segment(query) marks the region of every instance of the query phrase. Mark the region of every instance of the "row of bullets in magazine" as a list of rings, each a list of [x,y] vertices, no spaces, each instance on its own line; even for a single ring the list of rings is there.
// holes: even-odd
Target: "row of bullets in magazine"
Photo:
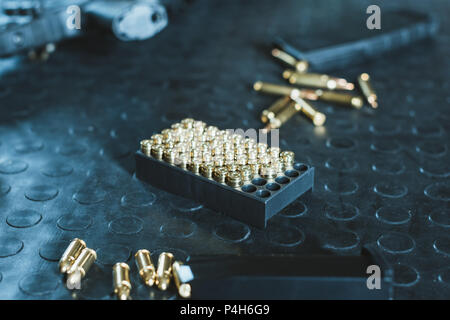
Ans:
[[[140,277],[145,284],[150,287],[155,286],[159,289],[164,291],[168,289],[173,278],[179,294],[182,298],[190,298],[191,294],[191,285],[187,282],[192,279],[192,275],[188,266],[184,266],[182,262],[174,260],[173,254],[168,252],[163,252],[159,255],[157,269],[152,262],[150,252],[144,248],[136,252],[135,257],[136,265],[138,269]],[[59,262],[59,271],[67,276],[66,284],[68,289],[81,289],[81,281],[86,275],[88,271],[95,262],[97,258],[95,250],[88,248],[83,240],[75,238],[71,242],[63,254]],[[113,278],[114,292],[119,300],[129,300],[132,287],[130,277],[130,266],[124,262],[118,262],[113,267]]]
[[[202,121],[186,118],[166,129],[140,142],[140,151],[147,156],[164,161],[169,164],[223,184],[236,188],[240,187],[255,178],[261,177],[267,179],[273,179],[282,174],[288,169],[293,167],[295,159],[294,152],[274,147],[270,147],[265,143],[225,130],[221,130],[214,126],[209,126]]]
[[[263,110],[261,117],[261,121],[265,124],[267,130],[279,128],[295,114],[300,112],[310,119],[315,126],[320,126],[324,125],[326,118],[325,114],[318,111],[306,100],[313,101],[321,101],[338,104],[351,107],[357,109],[361,109],[364,105],[365,101],[374,109],[378,108],[378,98],[376,93],[371,84],[370,77],[367,73],[363,73],[358,76],[357,81],[362,96],[354,94],[355,85],[345,79],[324,74],[312,73],[308,72],[309,66],[308,62],[304,60],[298,60],[285,52],[278,49],[272,49],[272,56],[293,67],[295,70],[289,69],[284,71],[282,75],[291,85],[282,85],[258,81],[254,83],[253,87],[255,91],[282,96],[267,109]]]

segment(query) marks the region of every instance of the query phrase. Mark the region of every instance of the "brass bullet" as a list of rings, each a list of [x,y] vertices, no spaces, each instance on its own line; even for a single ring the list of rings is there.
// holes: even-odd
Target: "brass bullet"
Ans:
[[[70,268],[86,246],[85,242],[82,239],[74,238],[64,252],[60,260],[59,261],[59,268],[61,273],[66,273]]]
[[[113,274],[114,292],[120,300],[128,300],[130,295],[131,290],[132,288],[130,280],[129,273],[130,267],[125,263],[121,262],[117,263],[113,266]]]
[[[183,263],[179,261],[175,261],[172,266],[173,272],[174,281],[176,285],[179,295],[183,298],[190,298],[191,296],[191,285],[182,281],[181,271],[181,267]]]
[[[295,158],[295,153],[291,151],[283,151],[282,153],[281,151],[280,157],[286,169],[287,168],[292,168],[294,164]]]
[[[93,250],[88,248],[84,248],[73,264],[70,268],[67,273],[68,277],[66,282],[71,285],[70,288],[75,288],[77,283],[83,278],[85,277],[87,272],[94,263],[97,257],[96,252]]]
[[[162,160],[163,155],[164,151],[164,148],[162,146],[158,145],[151,148],[151,156],[157,159],[158,160]]]
[[[266,130],[275,129],[279,128],[286,122],[295,114],[300,111],[300,107],[296,108],[296,102],[294,101],[290,101],[285,108],[282,109],[278,114],[273,117],[266,127]]]
[[[360,88],[367,101],[371,106],[374,109],[378,107],[377,96],[375,91],[372,86],[370,82],[370,76],[366,73],[364,73],[359,76],[357,80]]]
[[[290,83],[302,86],[310,87],[323,88],[331,90],[339,89],[342,90],[354,90],[354,84],[350,83],[346,80],[342,78],[333,77],[325,74],[309,73],[299,73],[292,70],[285,70],[283,73],[283,78],[287,79]]]
[[[228,170],[224,167],[216,167],[213,172],[213,179],[218,182],[221,183],[225,183],[225,181],[227,174]]]
[[[271,164],[267,164],[260,167],[259,172],[260,176],[266,179],[273,179],[277,177],[278,173],[278,168],[276,168],[272,165]]]
[[[309,63],[305,60],[298,60],[292,56],[285,52],[276,48],[271,51],[272,56],[295,68],[297,72],[302,73],[307,72],[307,71],[309,67]]]
[[[296,102],[295,107],[300,109],[300,111],[304,114],[310,119],[311,119],[314,125],[317,126],[321,126],[325,123],[326,119],[326,117],[324,114],[317,111],[307,102],[301,98],[298,97],[293,100]]]
[[[351,94],[332,91],[324,91],[319,89],[315,91],[318,99],[319,100],[351,106],[357,109],[361,109],[364,103],[362,97],[351,95]]]
[[[209,178],[207,179],[212,179],[213,169],[214,171],[214,166],[211,164],[202,164],[200,167],[200,174],[204,177]]]
[[[241,178],[241,173],[237,171],[232,171],[234,172],[229,172],[226,177],[226,184],[234,188],[237,188],[243,185],[242,176]]]
[[[140,142],[140,146],[141,152],[147,156],[150,156],[152,141],[149,139],[145,139],[147,140],[143,140]]]
[[[145,249],[141,249],[136,252],[135,257],[136,265],[139,271],[139,275],[146,285],[152,287],[156,280],[156,273],[155,268],[151,260],[150,252],[149,251]]]
[[[290,96],[293,92],[298,91],[300,90],[296,88],[289,86],[270,83],[259,81],[258,81],[254,83],[253,87],[255,91],[257,91],[269,94],[277,95]]]
[[[261,120],[263,123],[267,123],[271,121],[275,117],[277,113],[281,111],[291,100],[289,96],[286,96],[279,99],[267,109],[262,112],[261,116]]]
[[[159,289],[162,290],[167,290],[170,284],[171,275],[172,271],[172,263],[174,258],[173,254],[165,252],[164,252],[162,253],[161,253],[158,260],[157,273],[157,284]]]

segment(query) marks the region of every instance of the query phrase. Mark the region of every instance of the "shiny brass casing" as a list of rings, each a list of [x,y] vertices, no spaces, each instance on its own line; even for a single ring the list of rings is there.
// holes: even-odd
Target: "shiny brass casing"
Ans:
[[[83,240],[76,238],[71,241],[71,242],[64,252],[60,260],[59,261],[59,268],[61,273],[66,273],[74,263],[84,248],[86,248],[86,244]]]
[[[129,273],[130,267],[125,263],[121,262],[117,263],[113,266],[113,276],[114,292],[118,298],[118,299],[123,300],[128,300],[130,295],[131,290],[132,288]]]
[[[285,70],[283,73],[283,78],[287,79],[290,83],[302,86],[319,88],[323,88],[331,90],[339,89],[342,90],[354,90],[354,84],[348,82],[344,79],[330,76],[325,74],[309,73],[299,73],[292,70]]]
[[[174,279],[179,295],[183,298],[190,298],[191,296],[191,286],[189,283],[185,283],[181,281],[180,272],[181,274],[181,266],[183,263],[179,261],[175,261],[172,265],[172,271]]]
[[[362,98],[358,96],[351,95],[351,94],[332,91],[315,90],[319,100],[346,105],[353,107],[357,109],[361,109],[364,103]]]
[[[326,119],[326,117],[324,114],[317,111],[307,102],[301,98],[299,97],[298,97],[293,100],[296,102],[295,106],[312,121],[315,126],[321,126],[325,123]]]
[[[96,252],[89,248],[84,248],[71,267],[67,273],[68,277],[67,282],[74,284],[78,281],[78,276],[80,280],[86,276],[86,274],[97,258]]]
[[[307,72],[307,71],[309,67],[309,63],[305,60],[298,60],[294,57],[283,51],[276,48],[271,51],[272,56],[295,68],[297,72],[302,73]]]
[[[234,188],[237,188],[243,185],[242,177],[239,171],[229,171],[226,177],[226,184]]]
[[[364,73],[359,76],[357,80],[360,88],[367,101],[371,106],[374,109],[378,107],[377,96],[377,95],[370,82],[370,76],[366,73]]]
[[[156,273],[155,268],[151,260],[151,256],[149,251],[145,249],[141,249],[136,252],[135,257],[136,265],[138,269],[141,278],[147,286],[153,286],[156,280]]]
[[[161,253],[158,260],[157,273],[157,284],[159,289],[162,290],[167,290],[170,284],[171,275],[172,271],[172,263],[174,258],[173,254],[166,252],[162,252],[164,253]]]
[[[140,143],[140,148],[142,153],[148,156],[152,155],[151,154],[151,150],[152,142],[150,139],[145,139],[147,140],[142,140]]]
[[[276,115],[278,113],[288,104],[291,100],[289,96],[285,96],[277,100],[267,109],[263,110],[262,114],[261,115],[261,120],[263,123],[267,123],[271,121]]]
[[[300,108],[296,108],[296,102],[294,101],[290,101],[286,106],[273,117],[267,127],[269,129],[275,129],[279,128],[286,122],[295,114],[300,111]]]

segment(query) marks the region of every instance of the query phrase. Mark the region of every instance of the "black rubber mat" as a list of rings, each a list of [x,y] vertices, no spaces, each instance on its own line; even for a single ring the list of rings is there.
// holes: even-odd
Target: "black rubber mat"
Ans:
[[[296,42],[321,45],[328,40],[345,40],[354,26],[351,17],[361,17],[360,28],[365,28],[367,1],[242,1],[216,1],[196,0],[187,10],[176,15],[165,30],[154,38],[140,43],[122,43],[110,37],[90,37],[61,44],[47,63],[35,63],[13,59],[1,59],[0,99],[0,299],[112,299],[112,263],[126,260],[132,268],[133,299],[173,299],[174,293],[149,290],[139,281],[132,256],[137,249],[146,248],[155,256],[167,249],[183,261],[196,254],[331,253],[341,255],[359,254],[363,245],[374,242],[393,266],[395,274],[395,299],[450,298],[450,182],[449,129],[449,63],[450,43],[448,19],[449,1],[398,1],[396,6],[434,12],[441,18],[441,29],[435,41],[422,43],[370,63],[334,72],[352,80],[361,72],[369,72],[381,99],[377,112],[351,110],[326,104],[314,104],[329,117],[324,128],[316,128],[299,115],[280,129],[281,148],[295,151],[298,160],[316,167],[315,191],[302,197],[271,220],[266,230],[259,230],[186,200],[143,184],[135,178],[133,153],[138,149],[140,140],[188,116],[225,128],[260,128],[259,112],[273,102],[273,98],[252,92],[251,85],[257,80],[280,82],[283,68],[268,55],[273,37],[283,36]],[[80,237],[99,254],[97,261],[82,284],[82,290],[73,296],[65,287],[56,263],[70,239]]]

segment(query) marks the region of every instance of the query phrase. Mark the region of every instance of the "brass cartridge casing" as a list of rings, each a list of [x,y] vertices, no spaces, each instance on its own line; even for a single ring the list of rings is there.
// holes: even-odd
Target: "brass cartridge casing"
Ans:
[[[211,179],[212,179],[213,169],[214,171],[214,166],[211,164],[202,164],[200,167],[200,174],[205,177]]]
[[[271,52],[273,57],[274,57],[295,68],[297,72],[302,73],[307,72],[307,71],[309,67],[309,63],[305,60],[298,60],[294,57],[283,51],[275,48]]]
[[[266,128],[271,129],[275,129],[279,128],[286,122],[295,114],[300,111],[300,108],[296,108],[296,102],[294,101],[290,101],[284,109],[283,109],[276,115],[272,119]]]
[[[167,290],[170,284],[172,269],[172,263],[174,258],[173,254],[165,252],[161,253],[158,260],[157,273],[157,284],[159,289],[162,290]]]
[[[140,148],[141,152],[147,156],[148,156],[152,155],[150,154],[151,150],[152,142],[150,139],[145,139],[147,140],[142,140],[140,143]]]
[[[88,248],[84,248],[67,273],[68,277],[67,282],[75,285],[80,280],[85,277],[87,272],[94,263],[97,257],[96,252],[93,250]]]
[[[243,185],[242,177],[241,176],[240,172],[234,171],[230,172],[229,171],[226,177],[226,184],[234,188],[237,188]]]
[[[317,94],[319,100],[346,105],[353,107],[357,109],[361,109],[364,103],[362,98],[361,97],[352,95],[347,93],[343,93],[331,91],[316,90],[316,94]]]
[[[276,115],[278,113],[288,104],[291,100],[289,96],[286,96],[279,99],[272,104],[268,109],[264,110],[263,111],[261,115],[261,120],[263,123],[267,123],[271,121]]]
[[[135,257],[136,265],[138,269],[141,278],[147,286],[153,286],[156,280],[156,273],[155,268],[151,260],[150,252],[149,251],[145,249],[141,249],[136,252]]]
[[[312,121],[315,126],[321,126],[325,123],[326,119],[326,117],[324,114],[317,111],[307,102],[301,98],[300,99],[299,97],[294,99],[296,108],[300,108],[300,111],[304,114]]]
[[[295,158],[295,153],[291,151],[283,151],[282,153],[281,151],[280,157],[286,169],[287,168],[292,168],[294,164]]]
[[[348,82],[344,79],[330,76],[325,74],[309,73],[299,73],[292,70],[285,70],[283,73],[283,77],[286,79],[292,84],[303,86],[319,88],[323,88],[331,90],[339,89],[342,90],[354,90],[354,84]]]
[[[213,179],[218,182],[221,183],[225,183],[226,176],[228,171],[225,167],[216,167],[213,172]]]
[[[86,244],[83,240],[76,238],[71,241],[71,242],[64,252],[60,260],[59,261],[59,268],[61,273],[66,273],[70,268],[78,257],[84,248],[86,248]]]
[[[179,295],[183,298],[190,298],[191,296],[191,286],[189,283],[185,283],[181,281],[181,267],[183,263],[179,261],[175,261],[172,266],[172,271],[174,279]]]
[[[114,292],[120,300],[128,300],[132,288],[130,280],[129,273],[130,267],[125,263],[121,262],[117,263],[113,266],[113,274]]]
[[[370,76],[366,73],[362,73],[358,78],[358,83],[361,90],[367,101],[371,106],[374,109],[378,107],[377,96],[377,95],[370,82]]]

